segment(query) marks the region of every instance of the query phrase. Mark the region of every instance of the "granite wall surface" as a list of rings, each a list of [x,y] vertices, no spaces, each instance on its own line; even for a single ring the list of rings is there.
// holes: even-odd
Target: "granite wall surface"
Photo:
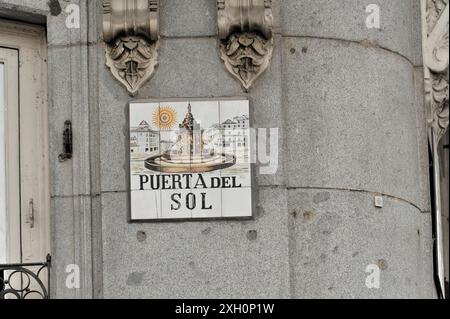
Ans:
[[[132,99],[106,68],[101,29],[102,1],[0,0],[0,16],[47,24],[48,33],[49,92],[52,217],[53,293],[56,298],[205,298],[209,297],[232,298],[430,298],[435,296],[432,274],[432,247],[424,108],[419,1],[409,0],[273,0],[275,23],[275,49],[271,66],[248,93],[228,74],[220,60],[217,48],[216,0],[160,0],[161,34],[160,63],[154,76],[135,98],[210,97],[244,96],[249,98],[254,127],[279,129],[279,168],[276,175],[256,175],[257,213],[254,221],[224,221],[147,224],[127,224],[128,129],[127,106]],[[63,122],[70,118],[74,126],[74,159],[65,163],[58,162]],[[381,7],[381,29],[367,29],[365,7],[372,2]],[[65,268],[69,263],[81,266],[81,289],[67,289]],[[70,2],[80,5],[81,29],[67,29],[65,8]],[[368,264],[378,264],[381,271],[381,289],[368,289],[365,284]],[[384,208],[374,208],[375,195],[383,196]]]

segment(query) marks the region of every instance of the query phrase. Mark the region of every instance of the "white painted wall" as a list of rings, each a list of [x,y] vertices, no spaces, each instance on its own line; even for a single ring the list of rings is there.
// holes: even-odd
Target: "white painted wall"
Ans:
[[[5,102],[4,85],[5,87],[4,78],[4,64],[0,62],[0,263],[6,263],[6,193],[6,189],[5,153],[5,127],[4,112]]]

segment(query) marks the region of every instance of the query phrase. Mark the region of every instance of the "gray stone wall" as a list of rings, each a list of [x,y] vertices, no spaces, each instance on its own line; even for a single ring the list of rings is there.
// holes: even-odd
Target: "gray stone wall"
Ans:
[[[280,128],[280,168],[275,176],[256,175],[257,210],[255,220],[242,222],[208,222],[137,224],[127,224],[127,177],[128,171],[127,106],[131,99],[105,66],[104,45],[101,39],[101,1],[50,1],[54,7],[59,3],[63,11],[50,10],[46,0],[0,0],[4,15],[29,16],[28,20],[47,17],[49,52],[49,96],[51,149],[52,215],[53,292],[55,297],[158,298],[253,298],[433,298],[431,221],[428,182],[426,136],[423,102],[419,1],[409,0],[273,0],[276,29],[274,57],[270,67],[247,94],[226,71],[218,56],[216,30],[216,0],[161,0],[161,34],[160,67],[136,98],[245,96],[249,98],[254,127]],[[74,127],[74,159],[59,164],[61,133],[65,119],[72,119]],[[65,29],[64,7],[69,3],[78,3],[81,8],[81,29]],[[65,284],[65,268],[69,263],[81,266],[82,289],[69,290]],[[365,8],[370,3],[378,3],[381,9],[381,29],[367,29]],[[382,270],[380,289],[367,289],[365,267],[377,263]],[[374,208],[374,195],[383,195],[384,208]]]

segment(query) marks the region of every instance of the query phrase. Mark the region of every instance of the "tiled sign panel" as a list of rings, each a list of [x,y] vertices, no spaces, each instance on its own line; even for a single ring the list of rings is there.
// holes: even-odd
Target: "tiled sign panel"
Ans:
[[[130,103],[130,181],[131,203],[131,221],[144,221],[190,219],[244,218],[252,216],[252,189],[250,154],[250,147],[249,100],[241,100],[175,101]]]

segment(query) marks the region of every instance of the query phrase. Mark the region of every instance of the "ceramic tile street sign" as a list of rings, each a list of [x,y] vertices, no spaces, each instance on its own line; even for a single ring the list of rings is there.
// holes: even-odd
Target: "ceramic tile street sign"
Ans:
[[[130,183],[131,221],[151,221],[234,218],[248,218],[252,216],[252,187],[250,155],[251,146],[250,133],[249,104],[248,100],[199,100],[144,102],[130,103]]]

